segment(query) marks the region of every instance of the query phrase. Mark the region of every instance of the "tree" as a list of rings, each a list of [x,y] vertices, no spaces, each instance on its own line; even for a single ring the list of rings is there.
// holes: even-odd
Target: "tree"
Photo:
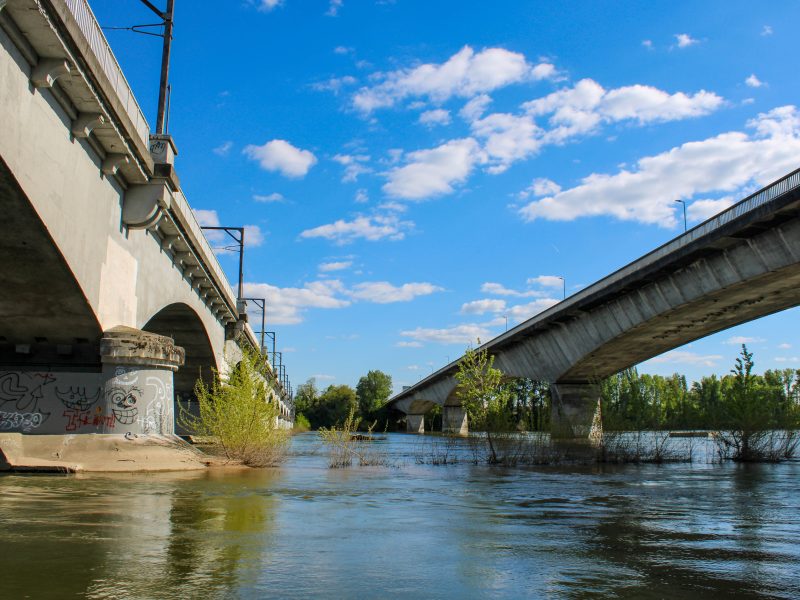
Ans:
[[[459,363],[455,378],[457,382],[456,394],[467,414],[471,428],[485,432],[490,454],[488,462],[495,463],[500,462],[494,438],[496,434],[513,430],[513,421],[510,408],[512,397],[509,387],[503,384],[503,373],[493,367],[495,356],[490,356],[486,350],[476,351],[469,347]]]
[[[313,428],[328,427],[343,423],[351,411],[357,410],[358,405],[355,392],[349,385],[330,385],[314,402],[307,410],[306,416]]]
[[[308,379],[305,383],[299,385],[295,394],[295,410],[296,416],[303,415],[307,420],[310,412],[317,401],[319,393],[316,385],[316,381],[313,377]]]
[[[266,377],[270,375],[261,371],[259,366],[264,364],[264,358],[258,352],[244,349],[242,359],[225,380],[216,372],[209,388],[201,378],[196,382],[195,389],[199,410],[199,415],[192,415],[185,406],[181,406],[179,420],[183,426],[199,435],[213,437],[228,459],[239,460],[250,466],[266,466],[275,464],[284,458],[289,434],[278,426],[279,409],[277,400],[268,388]]]
[[[385,403],[391,394],[392,390],[392,377],[379,370],[370,370],[367,375],[360,378],[356,387],[356,395],[361,417],[368,425],[372,423],[377,419],[383,416],[381,413]]]

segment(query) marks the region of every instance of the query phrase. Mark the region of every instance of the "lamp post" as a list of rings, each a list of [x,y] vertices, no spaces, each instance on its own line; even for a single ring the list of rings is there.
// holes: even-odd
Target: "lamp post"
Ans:
[[[566,295],[565,277],[561,276],[557,276],[562,282],[562,300],[565,299]]]
[[[237,299],[239,301],[243,300],[243,263],[244,239],[245,229],[242,227],[205,226],[200,226],[202,230],[216,230],[223,231],[234,240],[237,245],[239,256],[238,284]]]
[[[686,201],[684,200],[677,199],[674,201],[683,205],[684,230],[685,233],[687,230],[687,222],[686,205]]]
[[[255,303],[261,310],[262,317],[261,321],[260,344],[260,349],[262,353],[264,352],[265,332],[266,298],[242,298],[242,300],[246,302],[251,301]]]

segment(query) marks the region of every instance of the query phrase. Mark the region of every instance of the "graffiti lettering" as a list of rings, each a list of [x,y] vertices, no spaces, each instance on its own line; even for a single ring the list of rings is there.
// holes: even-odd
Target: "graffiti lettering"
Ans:
[[[0,411],[0,430],[5,431],[18,429],[24,432],[28,432],[40,426],[46,418],[41,413],[35,412],[21,413]]]

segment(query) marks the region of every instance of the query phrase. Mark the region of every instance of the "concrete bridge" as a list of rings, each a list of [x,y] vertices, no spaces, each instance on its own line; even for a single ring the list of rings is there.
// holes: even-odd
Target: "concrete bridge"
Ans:
[[[224,374],[240,360],[243,346],[259,347],[246,318],[245,305],[233,292],[185,197],[173,164],[177,151],[170,135],[154,136],[85,0],[0,0],[0,270],[0,431],[34,434],[97,433],[174,433],[174,398],[191,399],[196,378],[211,379],[213,368]],[[290,395],[266,364],[269,399],[280,406],[280,419],[287,427],[293,418]]]
[[[481,346],[495,357],[495,366],[513,378],[523,377],[550,382],[552,405],[552,435],[558,438],[583,438],[589,434],[599,403],[599,381],[628,367],[715,332],[800,304],[800,169],[737,203],[732,207],[574,295]],[[435,405],[443,406],[443,430],[466,433],[467,421],[456,394],[457,360],[391,398],[388,404],[406,414],[408,431],[423,432],[423,415]]]

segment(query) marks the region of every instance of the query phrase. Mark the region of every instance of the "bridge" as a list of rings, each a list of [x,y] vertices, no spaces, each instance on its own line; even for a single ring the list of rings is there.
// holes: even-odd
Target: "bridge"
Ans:
[[[800,304],[800,169],[789,174],[687,232],[480,347],[495,357],[495,366],[511,378],[528,378],[551,383],[551,432],[554,438],[580,439],[588,436],[600,405],[599,381],[631,366],[702,337]],[[456,393],[457,360],[389,399],[390,406],[405,413],[408,431],[424,432],[424,414],[436,405],[443,406],[443,430],[466,433],[469,425]]]
[[[234,293],[181,188],[175,168],[176,147],[170,135],[151,135],[149,126],[86,0],[0,0],[0,263],[3,275],[0,287],[0,431],[35,434],[100,433],[129,434],[174,434],[175,400],[192,398],[196,379],[210,380],[214,369],[224,376],[240,360],[245,347],[259,348],[258,340],[247,322],[245,301]],[[282,426],[290,426],[293,416],[289,386],[265,363],[268,401],[278,403]]]

